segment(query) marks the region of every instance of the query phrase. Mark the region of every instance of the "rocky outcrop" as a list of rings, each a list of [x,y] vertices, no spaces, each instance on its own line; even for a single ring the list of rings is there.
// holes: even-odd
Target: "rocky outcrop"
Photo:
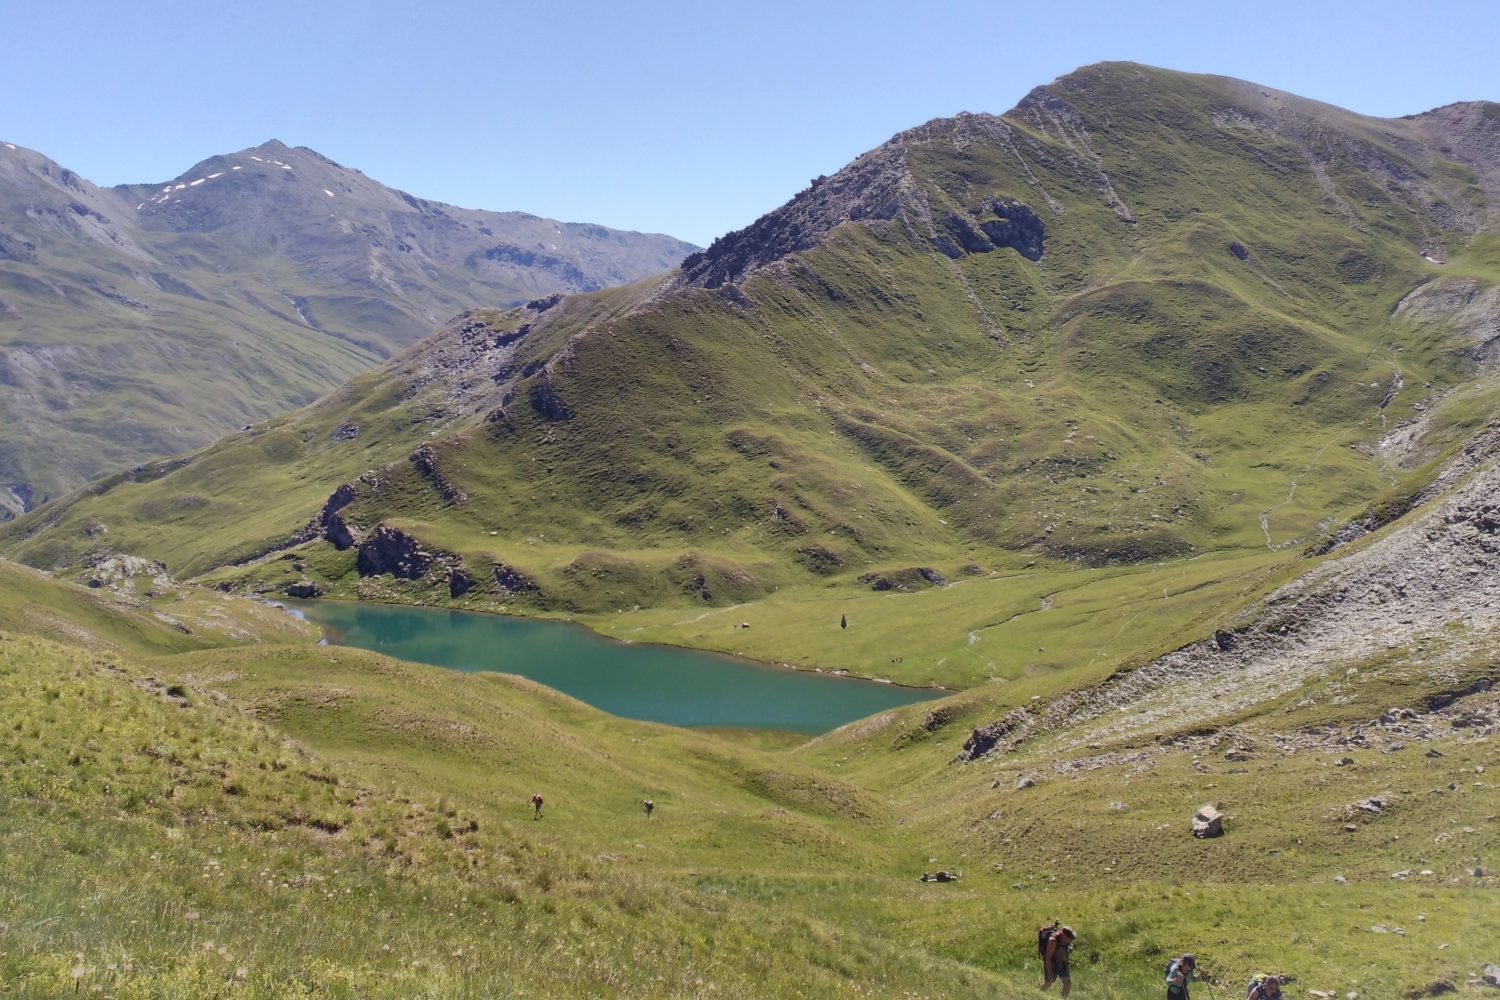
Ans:
[[[387,524],[379,524],[359,542],[356,558],[356,569],[361,577],[389,576],[399,580],[419,582],[429,586],[445,586],[450,599],[457,599],[471,592],[479,582],[456,554],[425,548],[417,538]]]
[[[844,561],[838,554],[822,546],[811,546],[795,550],[794,559],[808,571],[821,576],[833,575],[843,565]]]
[[[417,580],[423,578],[436,560],[435,556],[423,548],[414,537],[387,525],[379,525],[359,545],[356,561],[357,572],[362,576],[388,575],[405,580]]]
[[[341,551],[348,549],[356,543],[357,539],[353,531],[340,512],[357,498],[357,491],[353,484],[347,483],[338,487],[326,502],[319,516],[317,524],[321,527],[323,537]]]
[[[492,574],[496,585],[502,594],[513,596],[517,595],[538,593],[540,589],[536,583],[526,576],[513,568],[503,564],[498,563],[493,566]]]
[[[322,587],[312,581],[304,579],[285,586],[284,591],[288,597],[303,599],[311,599],[321,597],[325,592]]]
[[[466,313],[467,318],[457,328],[456,333],[461,344],[487,351],[493,351],[517,343],[533,330],[533,323],[524,323],[509,331],[495,329],[490,323]],[[553,304],[560,300],[560,296],[552,299]],[[527,308],[532,307],[529,302]]]
[[[528,398],[533,409],[544,420],[555,423],[568,421],[571,417],[571,412],[559,395],[553,383],[550,372],[544,368],[535,376],[528,389]]]
[[[0,486],[0,515],[6,518],[18,516],[30,510],[33,491],[29,483],[20,482]]]
[[[996,249],[1003,248],[1012,249],[1028,260],[1039,261],[1043,255],[1046,230],[1039,216],[1028,206],[1018,201],[1001,199],[994,199],[988,205],[993,217],[980,221],[980,228],[991,241]]]
[[[448,584],[450,597],[455,599],[462,596],[470,591],[474,585],[474,581],[467,571],[461,567],[450,567]]]
[[[467,501],[467,494],[447,480],[439,468],[437,454],[430,445],[424,444],[411,454],[408,459],[422,478],[432,486],[449,506],[457,506]]]
[[[1039,261],[1043,255],[1046,233],[1045,227],[1040,218],[1030,207],[1018,201],[997,198],[986,201],[975,216],[951,214],[943,220],[942,229],[933,244],[948,257],[956,259],[967,254],[986,253],[1005,248],[1012,249],[1028,260]]]
[[[914,567],[886,573],[866,573],[859,578],[860,582],[869,584],[872,590],[879,592],[892,590],[906,592],[930,586],[945,586],[948,582],[947,578],[934,569],[923,567]]]
[[[1032,727],[1032,721],[1029,713],[1023,707],[1013,710],[1002,718],[972,731],[970,737],[965,741],[955,762],[968,762],[980,759],[996,749],[1003,740],[1029,732]]]
[[[905,158],[904,134],[863,155],[831,177],[819,177],[784,206],[756,220],[750,226],[717,239],[706,250],[689,255],[681,264],[688,283],[711,290],[743,279],[754,270],[819,244],[836,226],[849,222],[894,219],[914,193]]]
[[[1308,548],[1309,555],[1324,555],[1335,551],[1395,521],[1446,492],[1500,452],[1500,419],[1491,422],[1463,448],[1431,482],[1421,488],[1391,496],[1371,507],[1361,516],[1347,522],[1321,542]]]
[[[135,556],[98,551],[90,554],[84,560],[85,570],[79,577],[79,582],[92,589],[104,589],[129,597],[152,597],[175,592],[177,584],[163,563]]]

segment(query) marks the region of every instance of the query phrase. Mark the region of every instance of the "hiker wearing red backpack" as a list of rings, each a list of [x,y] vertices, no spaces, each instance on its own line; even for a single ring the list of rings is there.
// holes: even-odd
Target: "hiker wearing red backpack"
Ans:
[[[1071,989],[1069,970],[1069,955],[1078,936],[1071,927],[1061,926],[1055,921],[1050,925],[1043,925],[1038,932],[1038,951],[1043,963],[1044,979],[1040,989],[1047,990],[1055,979],[1062,982],[1060,997],[1067,997]]]

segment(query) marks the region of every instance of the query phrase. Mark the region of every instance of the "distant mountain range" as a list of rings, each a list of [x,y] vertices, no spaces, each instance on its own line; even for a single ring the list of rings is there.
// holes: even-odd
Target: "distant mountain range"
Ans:
[[[233,429],[304,404],[418,339],[463,309],[513,305],[559,293],[586,292],[660,273],[697,248],[676,239],[531,216],[456,208],[390,189],[311,150],[271,143],[206,160],[169,182],[101,189],[37,152],[0,142],[0,514],[17,512],[112,469],[204,444]]]

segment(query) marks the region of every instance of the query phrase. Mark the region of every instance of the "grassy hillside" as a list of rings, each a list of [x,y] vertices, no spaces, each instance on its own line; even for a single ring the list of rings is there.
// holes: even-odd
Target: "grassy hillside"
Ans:
[[[6,937],[0,988],[22,996],[94,991],[125,997],[268,996],[1021,996],[1036,989],[1032,928],[1057,915],[1081,929],[1074,976],[1079,989],[1108,999],[1145,995],[1173,951],[1196,950],[1224,994],[1258,968],[1294,975],[1297,988],[1404,997],[1446,981],[1465,994],[1497,930],[1488,858],[1495,848],[1492,740],[1500,702],[1475,682],[1496,679],[1492,655],[1442,660],[1442,671],[1398,654],[1358,664],[1362,683],[1352,690],[1343,669],[1234,718],[1186,719],[1144,742],[1096,727],[1064,728],[999,760],[954,761],[965,731],[963,700],[884,715],[791,750],[610,718],[520,680],[406,665],[350,649],[257,646],[150,657],[90,652],[6,630],[0,641],[0,757],[7,863],[0,875]],[[1194,841],[1186,823],[1200,801],[1218,801],[1228,815],[1223,839]],[[915,876],[942,868],[964,873],[954,884],[921,884]],[[1411,716],[1381,723],[1372,705],[1408,706]],[[1428,698],[1444,691],[1469,691],[1434,711]],[[543,819],[531,819],[528,796],[546,794]],[[1385,803],[1379,814],[1357,806],[1373,795]]]
[[[316,633],[281,610],[255,602],[197,588],[155,584],[144,572],[140,595],[119,593],[110,589],[88,589],[0,559],[0,630],[35,636],[91,650],[136,655],[168,654],[254,642],[303,641]]]

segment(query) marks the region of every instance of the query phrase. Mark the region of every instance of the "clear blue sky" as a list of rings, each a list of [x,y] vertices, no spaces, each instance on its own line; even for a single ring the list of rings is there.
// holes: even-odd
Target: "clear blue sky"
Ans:
[[[1393,117],[1464,99],[1500,99],[1500,1],[1456,0],[1426,10],[1416,3],[1262,0],[1171,2],[841,2],[754,0],[747,2],[430,0],[424,12],[411,0],[160,0],[29,3],[6,4],[0,139],[35,148],[99,184],[165,180],[205,157],[275,139],[306,146],[413,194],[475,208],[510,210],[675,235],[703,244],[779,205],[816,175],[830,172],[904,128],[961,110],[1005,112],[1031,88],[1090,62],[1112,59],[1235,76],[1370,114]]]

